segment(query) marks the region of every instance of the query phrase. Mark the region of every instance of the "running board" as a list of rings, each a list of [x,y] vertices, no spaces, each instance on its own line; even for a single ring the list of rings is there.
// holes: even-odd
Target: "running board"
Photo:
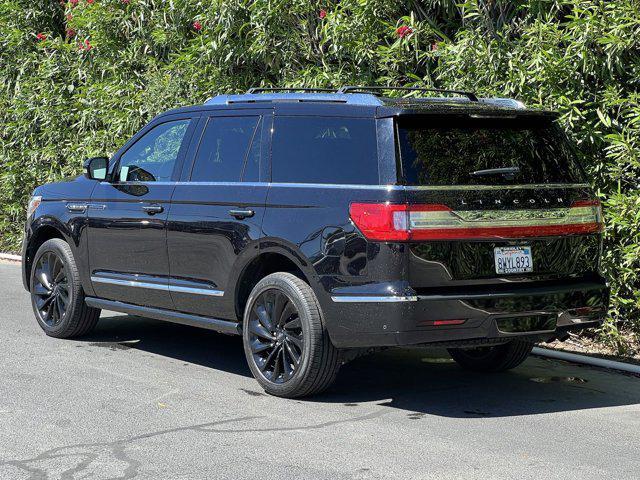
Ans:
[[[88,306],[101,309],[114,311],[144,317],[212,330],[227,334],[237,335],[241,334],[241,324],[237,322],[206,317],[161,309],[140,306],[122,302],[109,300],[93,297],[86,297],[85,302]]]

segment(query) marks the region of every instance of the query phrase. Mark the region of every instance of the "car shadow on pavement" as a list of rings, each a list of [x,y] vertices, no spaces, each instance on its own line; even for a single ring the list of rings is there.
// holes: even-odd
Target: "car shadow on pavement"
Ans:
[[[127,349],[131,348],[231,373],[250,377],[251,373],[246,363],[243,350],[242,339],[238,336],[230,336],[203,329],[129,315],[113,314],[109,312],[106,316],[102,316],[96,328],[92,334],[80,339],[92,346],[114,349]]]
[[[532,356],[520,366],[508,372],[485,374],[466,371],[457,366],[444,350],[415,349],[394,349],[358,359],[344,367],[330,392],[314,399],[316,401],[340,402],[346,405],[375,401],[383,405],[408,411],[409,418],[418,419],[425,414],[461,418],[499,417],[527,415],[636,404],[640,404],[640,378]]]
[[[334,385],[326,393],[302,400],[306,402],[341,404],[346,408],[372,403],[406,411],[410,419],[418,419],[425,415],[433,415],[460,418],[503,417],[640,404],[640,378],[533,356],[520,366],[510,372],[483,374],[465,371],[458,367],[443,350],[411,348],[407,349],[392,349],[358,358],[343,366]],[[91,344],[111,348],[131,348],[243,376],[251,376],[244,354],[240,337],[224,335],[206,330],[126,315],[103,316],[94,334],[81,340]],[[260,392],[260,387],[256,384],[255,390]]]

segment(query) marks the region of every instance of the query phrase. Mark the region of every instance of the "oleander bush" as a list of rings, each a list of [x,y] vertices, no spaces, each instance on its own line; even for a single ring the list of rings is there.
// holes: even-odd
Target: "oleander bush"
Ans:
[[[430,0],[328,0],[317,2],[298,0],[0,0],[0,250],[18,250],[28,197],[34,186],[79,173],[84,157],[113,153],[128,137],[159,112],[175,106],[200,103],[216,93],[240,92],[255,85],[324,87],[348,84],[382,84],[472,89],[483,95],[516,96],[531,106],[557,109],[561,114],[560,121],[577,144],[583,162],[605,206],[606,236],[603,267],[612,285],[613,299],[609,319],[596,337],[624,354],[636,351],[635,335],[640,332],[640,93],[640,3],[635,0]]]

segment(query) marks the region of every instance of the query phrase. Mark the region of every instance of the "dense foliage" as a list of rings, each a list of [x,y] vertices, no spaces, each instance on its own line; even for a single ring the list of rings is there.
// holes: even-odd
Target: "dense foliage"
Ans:
[[[638,86],[640,79],[640,4],[635,0],[467,0],[400,1],[396,0],[325,0],[317,3],[299,0],[28,0],[0,0],[0,250],[17,250],[27,199],[34,186],[79,172],[83,157],[114,152],[124,140],[155,114],[170,107],[198,103],[218,92],[238,92],[255,85],[302,86],[329,86],[351,84],[429,85],[473,89],[484,95],[516,96],[529,104],[557,109],[562,113],[561,122],[579,146],[580,153],[605,204],[607,225],[604,266],[614,291],[611,319],[600,334],[602,339],[621,348],[628,347],[619,331],[640,331],[640,112]]]

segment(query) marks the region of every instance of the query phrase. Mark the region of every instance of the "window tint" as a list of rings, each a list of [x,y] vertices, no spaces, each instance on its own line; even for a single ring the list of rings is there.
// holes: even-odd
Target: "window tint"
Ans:
[[[148,132],[121,156],[116,177],[119,181],[139,181],[143,182],[158,181],[167,181],[171,180],[172,173],[186,132],[191,120],[185,119],[162,123]]]
[[[564,134],[551,120],[542,118],[490,119],[466,119],[457,117],[439,118],[400,118],[398,125],[398,134],[404,180],[409,185],[479,185],[571,183],[583,181],[583,175]]]
[[[288,183],[366,184],[375,184],[379,182],[375,123],[372,119],[321,117],[276,117],[275,122],[275,130],[272,151],[272,181]]]
[[[191,181],[227,181],[236,182],[240,180],[248,150],[253,138],[259,119],[256,115],[251,117],[210,117],[201,140],[191,174]]]

